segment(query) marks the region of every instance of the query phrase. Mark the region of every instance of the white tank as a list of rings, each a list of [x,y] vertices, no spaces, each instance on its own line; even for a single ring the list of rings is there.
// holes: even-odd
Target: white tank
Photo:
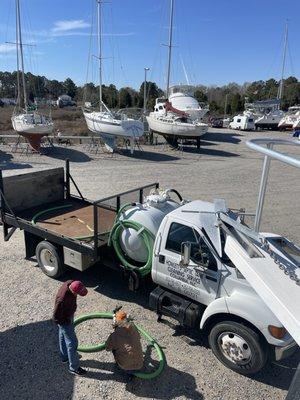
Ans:
[[[120,220],[129,220],[137,222],[141,225],[146,228],[155,236],[164,217],[169,213],[180,206],[180,204],[171,200],[168,194],[168,190],[159,194],[153,194],[148,196],[143,204],[140,204],[127,210],[121,215]],[[143,240],[140,236],[139,232],[131,228],[127,228],[123,230],[120,239],[120,244],[122,249],[132,260],[143,263],[147,262],[148,252]],[[154,242],[151,238],[152,245],[153,247]]]

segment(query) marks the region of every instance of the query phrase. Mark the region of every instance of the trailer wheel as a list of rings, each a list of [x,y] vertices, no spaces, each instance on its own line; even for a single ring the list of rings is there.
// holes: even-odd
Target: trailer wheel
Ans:
[[[37,245],[36,250],[36,256],[39,266],[44,273],[48,276],[52,278],[58,278],[65,270],[61,255],[58,249],[52,244],[46,241],[42,241]]]
[[[248,327],[239,323],[231,321],[223,321],[225,322],[217,323],[211,330],[209,336],[209,344],[215,356],[227,367],[243,375],[251,375],[257,372],[263,368],[267,360],[267,347],[262,341],[259,335],[255,331]]]

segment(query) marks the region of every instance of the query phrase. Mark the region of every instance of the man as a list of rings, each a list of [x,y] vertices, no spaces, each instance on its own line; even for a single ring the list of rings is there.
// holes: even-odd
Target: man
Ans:
[[[76,375],[84,375],[87,371],[79,366],[79,357],[77,352],[78,342],[75,332],[73,321],[75,312],[77,308],[77,295],[86,296],[88,291],[81,281],[75,281],[69,280],[62,285],[58,291],[56,296],[53,317],[54,322],[58,324],[59,332],[59,346],[62,362],[69,362],[69,372]]]
[[[107,351],[112,351],[117,365],[123,370],[130,375],[143,368],[143,355],[139,332],[132,322],[129,321],[127,314],[123,311],[118,311],[115,315],[113,324],[115,331],[111,334],[106,342],[106,346],[105,347]]]

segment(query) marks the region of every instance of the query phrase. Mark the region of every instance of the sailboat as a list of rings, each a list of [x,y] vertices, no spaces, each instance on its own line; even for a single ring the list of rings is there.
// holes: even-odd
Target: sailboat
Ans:
[[[17,105],[14,111],[11,119],[13,128],[18,134],[26,138],[33,149],[40,152],[41,141],[42,137],[52,133],[53,127],[52,119],[40,114],[35,111],[31,111],[28,103],[24,71],[24,64],[23,49],[22,36],[20,12],[20,4],[19,0],[16,0],[16,42],[17,64],[17,91],[18,89]],[[21,87],[19,65],[21,59],[21,73],[23,92],[23,98],[21,101]]]
[[[255,125],[256,129],[274,129],[272,130],[280,129],[280,124],[285,115],[285,114],[280,108],[280,106],[283,95],[284,72],[285,68],[286,55],[288,36],[288,23],[286,22],[285,28],[284,43],[282,65],[281,78],[279,86],[277,95],[277,99],[273,99],[260,102],[257,102],[258,107],[264,106],[261,116],[255,120]]]
[[[189,84],[187,85],[175,85],[170,87],[169,101],[173,107],[181,111],[185,112],[193,119],[200,121],[209,110],[208,106],[204,105],[200,105],[196,98],[194,96],[194,92],[195,88]]]
[[[109,152],[114,152],[116,145],[116,138],[122,138],[130,141],[131,155],[133,152],[135,141],[139,139],[144,133],[144,127],[141,121],[129,118],[124,114],[118,115],[114,115],[109,109],[103,101],[102,94],[102,43],[101,20],[101,6],[102,0],[97,0],[98,20],[97,18],[98,26],[98,44],[99,76],[99,111],[91,111],[88,109],[84,109],[83,113],[89,130],[100,135],[104,142],[106,147]]]
[[[166,92],[166,98],[160,98],[156,100],[154,111],[150,113],[150,115],[146,117],[148,122],[150,131],[156,132],[164,137],[168,143],[175,147],[178,145],[178,139],[197,139],[197,147],[200,147],[200,137],[206,133],[208,129],[208,125],[203,123],[198,119],[193,118],[193,115],[189,114],[188,110],[181,110],[172,105],[176,97],[171,95],[170,86],[170,78],[171,56],[172,44],[173,22],[173,18],[174,0],[171,0],[170,9],[170,19],[168,53],[167,85]]]

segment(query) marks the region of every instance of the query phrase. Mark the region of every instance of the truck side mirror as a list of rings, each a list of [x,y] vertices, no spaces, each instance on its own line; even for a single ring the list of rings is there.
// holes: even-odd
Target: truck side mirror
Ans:
[[[191,243],[189,242],[183,242],[181,245],[181,258],[180,265],[183,266],[188,266],[190,262],[191,250]]]

